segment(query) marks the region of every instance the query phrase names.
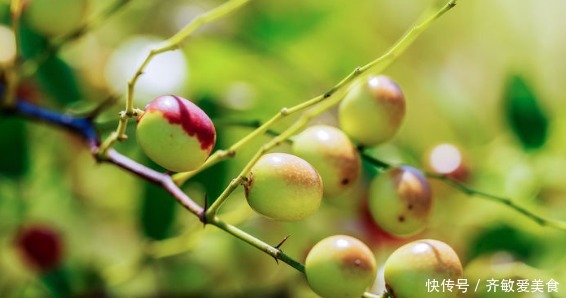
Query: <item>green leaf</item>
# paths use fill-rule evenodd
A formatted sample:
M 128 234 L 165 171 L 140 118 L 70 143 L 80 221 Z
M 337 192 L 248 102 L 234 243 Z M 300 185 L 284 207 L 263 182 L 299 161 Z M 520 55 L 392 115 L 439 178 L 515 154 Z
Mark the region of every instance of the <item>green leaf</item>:
M 68 269 L 63 268 L 56 268 L 56 269 L 43 273 L 40 277 L 41 282 L 43 283 L 49 292 L 51 297 L 69 297 L 71 293 L 71 286 Z
M 50 55 L 41 65 L 37 71 L 36 77 L 42 90 L 60 104 L 65 105 L 79 101 L 81 97 L 77 79 L 74 70 L 64 61 L 55 55 Z M 48 39 L 23 24 L 20 30 L 22 49 L 22 55 L 27 59 L 35 57 L 45 52 L 49 44 Z
M 10 21 L 10 9 L 9 5 L 4 3 L 0 3 L 0 24 L 9 25 Z
M 39 68 L 37 77 L 38 77 L 40 85 L 54 100 L 64 105 L 76 102 L 82 98 L 79 90 L 78 83 L 73 70 L 70 66 L 61 59 L 55 56 L 52 56 L 44 62 L 44 64 Z
M 140 217 L 141 225 L 144 234 L 149 238 L 156 240 L 162 240 L 170 236 L 170 231 L 174 221 L 176 202 L 166 190 L 159 186 L 151 183 L 145 183 Z
M 541 148 L 545 143 L 547 139 L 548 129 L 548 120 L 546 115 L 539 104 L 536 96 L 531 88 L 523 78 L 519 76 L 512 76 L 508 81 L 505 93 L 505 100 L 507 120 L 515 135 L 520 141 L 525 149 L 534 149 Z
M 300 7 L 293 5 L 282 5 L 276 7 L 272 5 L 259 3 L 254 3 L 250 8 L 249 13 L 253 13 L 254 17 L 243 17 L 242 32 L 254 40 L 260 45 L 264 45 L 266 42 L 275 44 L 284 43 L 300 38 L 305 35 L 319 24 L 325 18 L 325 13 L 320 6 L 310 6 L 305 4 Z
M 503 251 L 509 252 L 522 261 L 528 261 L 533 257 L 539 255 L 541 247 L 536 243 L 540 243 L 540 240 L 531 235 L 526 234 L 519 231 L 514 228 L 507 226 L 496 226 L 485 230 L 481 233 L 471 242 L 469 258 L 473 259 L 481 255 Z
M 15 118 L 6 118 L 2 117 L 0 120 L 0 144 L 0 176 L 5 176 L 17 179 L 24 175 L 27 171 L 29 154 L 28 153 L 28 140 L 26 134 L 26 125 L 23 120 Z

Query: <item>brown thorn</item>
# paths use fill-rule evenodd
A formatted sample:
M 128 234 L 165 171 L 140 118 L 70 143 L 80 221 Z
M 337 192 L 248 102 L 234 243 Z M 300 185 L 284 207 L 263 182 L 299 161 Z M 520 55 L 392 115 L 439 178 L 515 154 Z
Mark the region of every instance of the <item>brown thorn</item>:
M 283 238 L 281 242 L 276 246 L 274 247 L 279 250 L 280 250 L 280 247 L 287 241 L 290 236 L 291 235 L 287 235 L 287 236 Z

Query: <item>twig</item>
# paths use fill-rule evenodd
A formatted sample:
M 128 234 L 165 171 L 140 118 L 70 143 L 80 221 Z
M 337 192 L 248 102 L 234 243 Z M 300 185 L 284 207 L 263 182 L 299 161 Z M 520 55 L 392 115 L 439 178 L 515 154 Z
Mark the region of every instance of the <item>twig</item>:
M 161 45 L 151 50 L 128 83 L 128 87 L 126 99 L 125 110 L 120 113 L 120 118 L 118 126 L 114 132 L 109 135 L 101 145 L 97 154 L 100 158 L 104 158 L 107 152 L 117 141 L 121 141 L 127 139 L 125 134 L 129 119 L 136 117 L 144 111 L 134 108 L 134 91 L 137 81 L 153 58 L 159 54 L 178 49 L 181 43 L 185 41 L 192 33 L 202 26 L 229 14 L 250 1 L 251 0 L 229 0 L 223 4 L 207 12 L 198 16 L 178 32 L 167 40 Z
M 457 1 L 453 0 L 441 7 L 438 11 L 431 13 L 424 13 L 417 23 L 412 27 L 383 55 L 371 62 L 361 67 L 355 68 L 351 73 L 330 89 L 322 94 L 307 100 L 302 103 L 290 108 L 283 108 L 271 118 L 245 137 L 225 150 L 219 150 L 212 154 L 210 158 L 199 169 L 189 172 L 178 173 L 173 176 L 174 181 L 179 185 L 181 185 L 198 173 L 226 159 L 234 156 L 238 150 L 253 139 L 267 132 L 276 123 L 280 120 L 288 116 L 319 104 L 324 104 L 317 109 L 308 112 L 297 122 L 281 134 L 289 135 L 279 139 L 276 143 L 284 141 L 290 136 L 293 131 L 298 131 L 312 118 L 340 102 L 343 99 L 335 93 L 343 91 L 358 77 L 365 73 L 380 73 L 385 69 L 415 41 L 417 37 L 437 19 L 449 10 L 455 6 Z M 253 167 L 253 158 L 252 162 L 245 167 L 247 168 Z M 266 144 L 267 148 L 272 144 Z M 258 155 L 262 153 L 258 151 Z M 256 156 L 256 160 L 260 157 Z
M 515 200 L 481 191 L 472 188 L 448 176 L 427 171 L 423 171 L 427 177 L 438 180 L 446 184 L 467 195 L 489 200 L 492 201 L 503 204 L 511 208 L 532 220 L 542 226 L 546 226 L 566 231 L 566 222 L 558 220 L 545 218 L 545 217 L 538 215 L 531 211 L 515 203 Z M 390 164 L 374 157 L 365 152 L 360 151 L 362 158 L 373 165 L 381 169 L 385 169 L 394 166 Z

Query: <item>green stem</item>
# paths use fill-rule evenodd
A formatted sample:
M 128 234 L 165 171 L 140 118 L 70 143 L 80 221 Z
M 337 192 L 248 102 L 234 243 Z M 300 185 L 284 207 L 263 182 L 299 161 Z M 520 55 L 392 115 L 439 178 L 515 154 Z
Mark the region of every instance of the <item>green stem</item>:
M 490 200 L 507 206 L 515 210 L 540 225 L 554 228 L 566 231 L 566 222 L 558 220 L 545 218 L 545 217 L 538 215 L 531 211 L 515 203 L 512 199 L 476 190 L 447 176 L 430 172 L 424 171 L 425 175 L 430 178 L 438 180 L 446 184 L 467 195 Z M 362 158 L 377 167 L 384 170 L 392 166 L 394 166 L 386 162 L 380 160 L 362 151 L 360 151 Z
M 96 155 L 97 160 L 106 160 L 108 150 L 112 148 L 114 144 L 118 141 L 122 141 L 127 139 L 126 131 L 128 122 L 131 117 L 140 115 L 143 111 L 136 109 L 132 116 L 126 115 L 125 112 L 121 112 L 119 121 L 117 129 L 108 136 L 102 143 L 97 150 Z
M 444 175 L 426 172 L 426 176 L 435 179 L 439 180 L 447 184 L 465 194 L 493 201 L 507 206 L 522 214 L 540 225 L 554 228 L 566 231 L 566 222 L 558 220 L 545 218 L 545 217 L 538 215 L 531 211 L 515 203 L 512 199 L 476 190 L 469 187 Z
M 128 91 L 126 101 L 126 114 L 130 114 L 133 113 L 134 107 L 134 93 L 135 85 L 139 77 L 143 74 L 144 70 L 154 57 L 159 54 L 176 49 L 194 32 L 203 25 L 221 18 L 237 9 L 250 1 L 251 0 L 229 0 L 223 4 L 209 11 L 198 16 L 173 36 L 163 42 L 163 45 L 151 50 L 132 78 L 128 83 Z
M 361 68 L 359 72 L 364 72 L 369 69 L 373 72 L 381 72 L 385 66 L 389 65 L 403 53 L 416 39 L 420 34 L 424 31 L 436 20 L 456 5 L 457 0 L 453 0 L 442 6 L 438 11 L 431 14 L 426 12 L 419 20 L 425 19 L 423 22 L 419 21 L 401 37 L 400 41 L 398 42 L 384 55 Z
M 310 99 L 302 103 L 290 108 L 284 108 L 269 120 L 245 137 L 226 150 L 221 150 L 214 153 L 203 166 L 194 171 L 188 172 L 178 173 L 173 176 L 173 180 L 179 185 L 181 185 L 194 176 L 215 164 L 234 156 L 239 149 L 256 137 L 265 133 L 277 122 L 281 119 L 287 116 L 304 110 L 324 101 L 328 101 L 322 108 L 313 112 L 301 120 L 303 123 L 306 118 L 310 119 L 342 101 L 342 96 L 333 96 L 339 91 L 343 90 L 354 81 L 357 77 L 366 72 L 379 73 L 385 69 L 412 44 L 417 37 L 437 19 L 450 9 L 455 6 L 456 1 L 454 0 L 449 2 L 440 9 L 432 14 L 426 13 L 420 18 L 425 20 L 421 22 L 418 22 L 399 39 L 387 53 L 362 67 L 358 67 L 338 83 L 323 94 Z M 297 131 L 304 126 L 297 126 L 291 131 Z M 279 141 L 284 141 L 285 139 Z
M 304 273 L 305 269 L 303 264 L 295 260 L 284 253 L 283 253 L 281 249 L 274 247 L 243 231 L 236 227 L 225 222 L 221 220 L 217 217 L 214 217 L 209 223 L 244 241 L 262 251 L 271 256 L 276 260 L 280 260 L 301 272 Z
M 120 120 L 116 131 L 110 134 L 100 147 L 97 153 L 97 158 L 104 159 L 107 151 L 118 141 L 125 140 L 127 137 L 125 133 L 128 125 L 128 120 L 141 114 L 144 111 L 134 108 L 134 90 L 137 81 L 142 74 L 147 66 L 155 56 L 165 52 L 177 49 L 181 43 L 185 40 L 196 30 L 201 26 L 220 18 L 235 10 L 250 0 L 231 0 L 205 13 L 200 15 L 173 36 L 164 42 L 163 46 L 151 50 L 132 78 L 128 82 L 128 87 L 125 111 L 121 112 Z M 128 2 L 132 0 L 121 0 L 121 2 Z M 113 7 L 120 7 L 120 4 Z

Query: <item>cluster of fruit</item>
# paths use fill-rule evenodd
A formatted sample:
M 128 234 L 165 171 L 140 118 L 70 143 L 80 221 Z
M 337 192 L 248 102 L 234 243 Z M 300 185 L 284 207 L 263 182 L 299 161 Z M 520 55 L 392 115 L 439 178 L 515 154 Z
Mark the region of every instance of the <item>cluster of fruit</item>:
M 271 153 L 263 155 L 251 169 L 244 183 L 248 203 L 256 212 L 274 220 L 289 221 L 300 221 L 313 214 L 319 207 L 324 196 L 335 196 L 341 194 L 357 182 L 361 175 L 361 160 L 356 145 L 370 147 L 387 141 L 395 135 L 402 123 L 405 112 L 405 100 L 402 91 L 394 81 L 385 76 L 373 76 L 361 80 L 351 87 L 339 107 L 339 128 L 323 125 L 312 126 L 293 137 L 292 154 L 282 153 Z M 138 120 L 137 139 L 143 151 L 155 162 L 168 170 L 178 172 L 196 170 L 205 162 L 214 147 L 216 134 L 212 121 L 198 106 L 181 97 L 169 95 L 159 97 L 150 103 Z M 388 168 L 371 182 L 369 194 L 369 210 L 374 220 L 384 231 L 399 237 L 409 237 L 417 234 L 424 229 L 430 215 L 433 201 L 429 184 L 420 170 L 407 166 Z M 324 239 L 313 247 L 306 258 L 305 270 L 308 283 L 315 292 L 324 297 L 359 297 L 374 283 L 376 276 L 376 262 L 372 251 L 360 241 L 349 236 L 338 235 Z M 402 246 L 391 255 L 385 265 L 385 279 L 389 294 L 394 297 L 426 297 L 424 284 L 427 279 L 456 279 L 462 277 L 462 266 L 455 252 L 447 244 L 434 240 L 419 240 Z

